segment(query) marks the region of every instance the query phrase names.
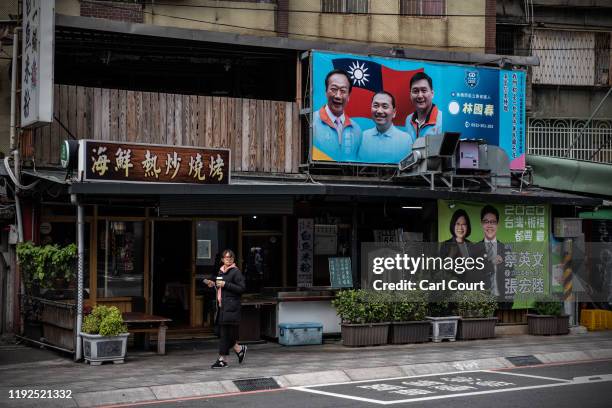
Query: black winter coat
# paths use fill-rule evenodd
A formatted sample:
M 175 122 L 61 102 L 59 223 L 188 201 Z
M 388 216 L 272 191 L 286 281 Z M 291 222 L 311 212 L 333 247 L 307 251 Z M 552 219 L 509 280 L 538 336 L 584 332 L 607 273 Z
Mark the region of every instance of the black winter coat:
M 217 302 L 217 314 L 215 320 L 217 324 L 237 324 L 240 322 L 241 312 L 241 305 L 240 301 L 242 293 L 245 291 L 245 279 L 241 272 L 237 267 L 233 267 L 224 273 L 223 274 L 219 271 L 217 276 L 223 277 L 225 284 L 221 291 L 221 306 L 220 308 Z

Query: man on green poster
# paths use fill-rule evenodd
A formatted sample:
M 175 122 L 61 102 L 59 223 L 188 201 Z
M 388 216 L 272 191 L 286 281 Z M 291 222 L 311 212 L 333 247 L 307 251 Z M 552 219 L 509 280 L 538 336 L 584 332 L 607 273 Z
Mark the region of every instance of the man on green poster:
M 480 215 L 482 230 L 483 228 L 484 239 L 475 245 L 475 256 L 482 256 L 486 259 L 483 279 L 487 288 L 489 288 L 491 292 L 494 296 L 505 295 L 504 276 L 502 264 L 504 260 L 505 250 L 505 245 L 501 242 L 497 240 L 497 232 L 500 219 L 498 210 L 494 207 L 490 205 L 485 205 L 482 209 Z

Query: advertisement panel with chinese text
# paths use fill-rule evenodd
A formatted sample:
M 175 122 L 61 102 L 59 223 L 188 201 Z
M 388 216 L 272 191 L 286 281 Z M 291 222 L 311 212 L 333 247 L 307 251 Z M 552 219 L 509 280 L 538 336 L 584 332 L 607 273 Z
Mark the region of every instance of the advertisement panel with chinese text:
M 378 165 L 396 165 L 411 152 L 413 143 L 417 138 L 447 132 L 461 132 L 461 139 L 480 139 L 491 145 L 499 147 L 507 156 L 511 169 L 522 170 L 525 166 L 525 87 L 526 73 L 522 71 L 387 58 L 312 51 L 312 135 L 310 157 L 311 162 L 336 163 L 363 163 Z

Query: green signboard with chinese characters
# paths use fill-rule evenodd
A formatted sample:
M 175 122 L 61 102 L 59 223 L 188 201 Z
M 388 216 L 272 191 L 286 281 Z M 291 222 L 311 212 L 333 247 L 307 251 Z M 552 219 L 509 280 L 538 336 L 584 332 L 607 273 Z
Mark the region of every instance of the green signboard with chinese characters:
M 332 287 L 337 288 L 352 288 L 353 284 L 351 262 L 351 257 L 328 257 L 329 263 L 330 283 Z
M 229 184 L 230 176 L 230 150 L 192 147 L 183 147 L 168 145 L 157 145 L 85 140 L 81 140 L 79 146 L 79 174 L 83 175 L 83 181 L 139 182 L 172 183 L 215 184 Z

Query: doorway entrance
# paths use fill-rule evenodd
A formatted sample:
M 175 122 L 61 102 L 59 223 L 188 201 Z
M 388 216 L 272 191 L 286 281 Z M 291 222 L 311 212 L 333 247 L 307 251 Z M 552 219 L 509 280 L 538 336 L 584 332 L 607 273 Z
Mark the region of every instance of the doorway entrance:
M 152 310 L 154 315 L 169 317 L 173 321 L 168 325 L 172 328 L 190 327 L 190 289 L 192 270 L 192 223 L 189 219 L 179 221 L 154 221 L 153 281 L 153 298 Z

